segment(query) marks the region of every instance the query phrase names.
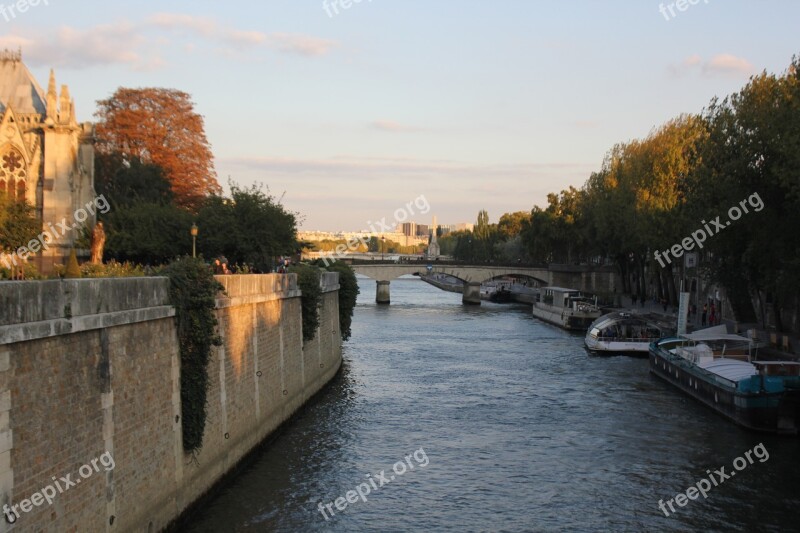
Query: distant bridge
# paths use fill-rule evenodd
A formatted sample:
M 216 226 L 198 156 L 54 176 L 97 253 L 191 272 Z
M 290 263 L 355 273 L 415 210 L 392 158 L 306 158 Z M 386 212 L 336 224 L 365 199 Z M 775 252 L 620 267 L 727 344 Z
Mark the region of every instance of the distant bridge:
M 432 262 L 427 264 L 421 263 L 372 263 L 351 265 L 355 272 L 373 279 L 377 281 L 376 302 L 386 304 L 390 303 L 390 282 L 404 275 L 439 273 L 451 276 L 464 282 L 463 299 L 464 304 L 480 304 L 480 287 L 482 283 L 507 276 L 526 278 L 533 281 L 533 286 L 562 286 L 595 293 L 612 293 L 615 288 L 615 275 L 612 267 L 594 267 L 583 265 L 555 265 L 536 267 L 454 264 Z

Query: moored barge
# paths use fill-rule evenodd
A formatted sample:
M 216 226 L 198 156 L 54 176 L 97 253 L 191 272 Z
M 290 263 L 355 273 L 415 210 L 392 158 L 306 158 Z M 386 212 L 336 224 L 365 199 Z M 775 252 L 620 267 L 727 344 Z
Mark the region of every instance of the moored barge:
M 784 434 L 797 434 L 800 427 L 800 363 L 783 361 L 759 361 L 755 352 L 758 346 L 749 338 L 723 332 L 721 326 L 689 334 L 657 340 L 651 343 L 649 353 L 650 371 L 697 400 L 738 424 L 752 430 Z

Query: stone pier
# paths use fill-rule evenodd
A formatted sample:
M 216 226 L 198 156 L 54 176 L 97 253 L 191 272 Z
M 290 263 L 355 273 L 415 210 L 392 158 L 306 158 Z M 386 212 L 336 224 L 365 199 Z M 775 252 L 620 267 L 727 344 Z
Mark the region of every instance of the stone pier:
M 390 281 L 377 281 L 376 296 L 376 304 L 383 304 L 387 305 L 390 304 Z
M 463 290 L 463 294 L 462 303 L 466 305 L 480 305 L 481 303 L 480 292 L 481 284 L 477 282 L 469 282 L 464 284 Z

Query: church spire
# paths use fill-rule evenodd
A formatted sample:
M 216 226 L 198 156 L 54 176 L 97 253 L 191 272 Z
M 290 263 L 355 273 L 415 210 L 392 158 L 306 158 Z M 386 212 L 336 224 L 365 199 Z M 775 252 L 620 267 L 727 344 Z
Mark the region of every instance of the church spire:
M 72 118 L 72 109 L 70 93 L 67 85 L 61 85 L 60 104 L 60 122 L 66 124 L 70 123 Z
M 57 102 L 56 83 L 54 70 L 51 68 L 46 101 L 46 106 L 47 118 L 55 119 L 57 115 Z

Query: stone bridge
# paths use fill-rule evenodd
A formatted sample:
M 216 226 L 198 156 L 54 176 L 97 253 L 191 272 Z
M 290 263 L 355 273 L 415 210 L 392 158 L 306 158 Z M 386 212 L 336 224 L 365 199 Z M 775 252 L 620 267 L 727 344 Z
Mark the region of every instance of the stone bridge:
M 483 265 L 447 264 L 433 262 L 429 263 L 355 264 L 351 266 L 356 273 L 376 280 L 377 284 L 376 299 L 377 303 L 386 304 L 390 303 L 390 282 L 404 275 L 439 273 L 451 276 L 464 282 L 463 299 L 464 304 L 480 304 L 480 287 L 482 283 L 507 276 L 530 279 L 533 286 L 560 286 L 578 289 L 585 292 L 605 294 L 615 292 L 615 275 L 612 267 L 595 267 L 584 265 L 554 265 L 538 267 L 526 267 Z

